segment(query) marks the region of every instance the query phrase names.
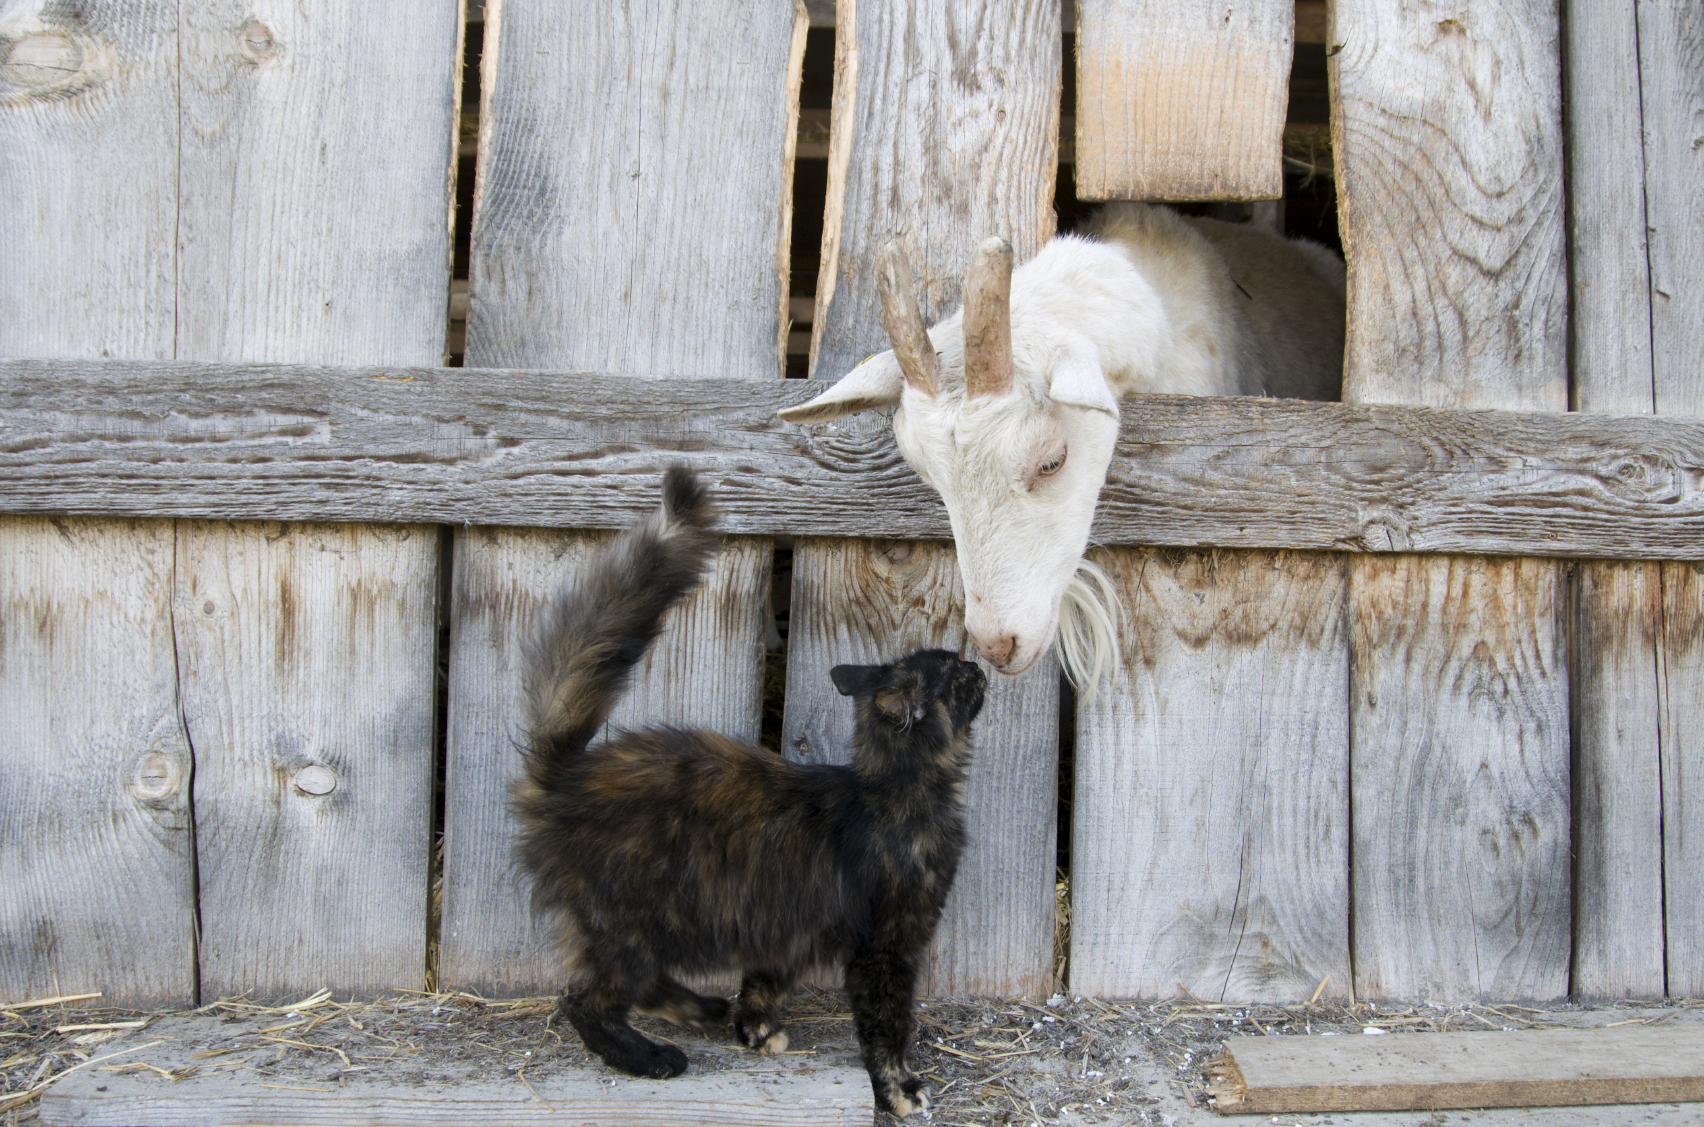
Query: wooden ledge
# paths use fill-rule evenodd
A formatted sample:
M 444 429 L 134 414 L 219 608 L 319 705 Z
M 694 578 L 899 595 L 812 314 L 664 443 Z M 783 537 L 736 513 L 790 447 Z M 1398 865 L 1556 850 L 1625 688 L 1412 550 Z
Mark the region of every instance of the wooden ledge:
M 948 539 L 944 507 L 896 454 L 886 419 L 867 414 L 812 428 L 783 424 L 775 412 L 821 390 L 802 381 L 661 379 L 615 374 L 436 368 L 341 368 L 180 363 L 0 360 L 0 513 L 612 528 L 654 504 L 659 470 L 670 461 L 687 460 L 713 481 L 731 534 Z M 1704 419 L 1503 412 L 1231 398 L 1134 396 L 1124 399 L 1121 442 L 1101 499 L 1093 537 L 1100 544 L 1650 559 L 1704 559 Z

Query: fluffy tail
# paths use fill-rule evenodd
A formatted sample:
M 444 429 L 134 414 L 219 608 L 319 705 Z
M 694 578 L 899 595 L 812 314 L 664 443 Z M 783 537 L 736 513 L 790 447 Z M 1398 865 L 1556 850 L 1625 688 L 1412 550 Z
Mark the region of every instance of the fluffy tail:
M 559 595 L 542 615 L 526 651 L 526 691 L 528 707 L 527 773 L 532 786 L 550 793 L 564 766 L 590 743 L 626 686 L 632 670 L 660 632 L 664 613 L 694 590 L 720 541 L 713 528 L 716 512 L 704 488 L 687 468 L 677 465 L 666 470 L 661 505 L 601 550 L 578 584 Z

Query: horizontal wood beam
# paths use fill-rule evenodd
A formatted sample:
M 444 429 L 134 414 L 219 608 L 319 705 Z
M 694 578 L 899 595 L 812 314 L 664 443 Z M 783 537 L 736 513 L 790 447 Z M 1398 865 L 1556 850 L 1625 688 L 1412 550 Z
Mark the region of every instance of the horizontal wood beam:
M 618 528 L 653 503 L 662 466 L 683 459 L 709 476 L 733 533 L 942 540 L 951 536 L 943 506 L 897 454 L 886 419 L 868 414 L 813 428 L 781 423 L 775 412 L 821 390 L 802 381 L 668 380 L 613 374 L 437 368 L 342 368 L 188 363 L 0 360 L 0 513 L 440 523 L 577 528 Z M 1133 396 L 1123 400 L 1122 435 L 1094 527 L 1096 543 L 1640 559 L 1704 559 L 1704 419 L 1461 410 L 1251 399 Z

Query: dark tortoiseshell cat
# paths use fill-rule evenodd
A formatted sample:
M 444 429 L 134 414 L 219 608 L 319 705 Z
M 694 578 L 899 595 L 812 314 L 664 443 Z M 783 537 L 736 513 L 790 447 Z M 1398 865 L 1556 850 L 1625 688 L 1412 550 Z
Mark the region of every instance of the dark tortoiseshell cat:
M 970 755 L 968 729 L 982 706 L 986 678 L 977 666 L 941 649 L 920 651 L 890 665 L 835 667 L 835 687 L 856 700 L 855 754 L 849 766 L 809 766 L 707 731 L 656 728 L 627 733 L 590 748 L 635 665 L 659 633 L 664 612 L 691 592 L 718 544 L 712 504 L 692 474 L 677 466 L 666 474 L 662 506 L 603 550 L 579 586 L 549 607 L 528 653 L 529 724 L 525 778 L 516 787 L 514 809 L 521 826 L 518 856 L 535 885 L 535 905 L 572 919 L 580 969 L 558 1006 L 592 1051 L 617 1070 L 657 1079 L 680 1074 L 688 1064 L 681 1050 L 645 1039 L 627 1020 L 633 1007 L 704 1029 L 731 1022 L 742 1042 L 763 1052 L 785 1050 L 780 1010 L 803 971 L 817 963 L 842 964 L 860 1045 L 879 1107 L 903 1116 L 927 1104 L 902 1058 L 911 1034 L 915 980 L 966 843 L 960 798 Z M 744 972 L 736 1002 L 701 996 L 670 977 L 735 966 Z

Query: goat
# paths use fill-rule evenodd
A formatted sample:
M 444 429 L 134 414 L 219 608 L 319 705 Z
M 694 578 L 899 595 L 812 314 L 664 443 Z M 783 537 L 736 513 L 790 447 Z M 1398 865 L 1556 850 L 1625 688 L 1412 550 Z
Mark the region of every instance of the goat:
M 966 594 L 965 629 L 985 660 L 1007 675 L 1028 670 L 1056 637 L 1067 674 L 1090 692 L 1109 661 L 1117 662 L 1115 601 L 1106 578 L 1084 557 L 1093 515 L 1119 432 L 1119 398 L 1127 392 L 1338 399 L 1344 338 L 1345 278 L 1342 260 L 1320 245 L 1142 204 L 1120 202 L 1100 209 L 1084 236 L 1058 235 L 1014 272 L 1012 246 L 998 237 L 981 244 L 966 275 L 963 307 L 925 332 L 904 251 L 897 241 L 885 246 L 877 264 L 882 323 L 894 347 L 861 363 L 818 397 L 779 413 L 783 421 L 818 424 L 854 412 L 898 406 L 891 419 L 899 451 L 920 477 L 940 494 L 947 508 Z

